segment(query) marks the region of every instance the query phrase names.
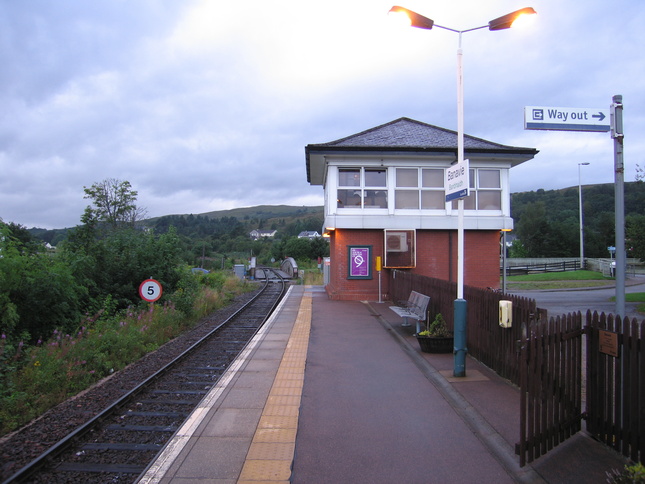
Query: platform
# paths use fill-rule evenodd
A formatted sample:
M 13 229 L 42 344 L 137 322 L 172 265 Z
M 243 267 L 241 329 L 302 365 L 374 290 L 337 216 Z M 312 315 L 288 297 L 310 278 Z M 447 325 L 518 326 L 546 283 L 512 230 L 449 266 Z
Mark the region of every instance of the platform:
M 402 321 L 384 303 L 329 300 L 322 286 L 292 286 L 274 316 L 270 319 L 180 429 L 139 482 L 188 484 L 205 483 L 420 483 L 605 482 L 605 471 L 624 466 L 622 457 L 581 433 L 534 463 L 521 469 L 513 449 L 519 433 L 519 390 L 470 358 L 466 359 L 466 378 L 452 378 L 453 356 L 420 354 L 411 329 L 400 326 Z

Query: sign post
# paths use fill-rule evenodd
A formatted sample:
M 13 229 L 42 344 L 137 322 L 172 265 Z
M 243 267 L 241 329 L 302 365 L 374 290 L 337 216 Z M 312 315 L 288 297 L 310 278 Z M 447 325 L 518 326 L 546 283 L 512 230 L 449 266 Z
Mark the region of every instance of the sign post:
M 623 152 L 624 135 L 623 128 L 623 110 L 622 95 L 614 95 L 609 109 L 548 107 L 526 106 L 524 112 L 525 129 L 542 130 L 573 131 L 602 132 L 610 132 L 614 143 L 615 228 L 616 282 L 616 304 L 615 309 L 616 315 L 625 316 L 625 275 L 626 265 L 625 242 L 624 193 L 624 175 Z
M 611 136 L 614 142 L 615 214 L 615 260 L 616 264 L 615 279 L 616 285 L 615 308 L 616 314 L 625 319 L 625 280 L 626 264 L 625 239 L 624 194 L 624 179 L 623 146 L 624 139 L 623 128 L 623 112 L 622 95 L 616 95 L 612 97 L 611 114 Z

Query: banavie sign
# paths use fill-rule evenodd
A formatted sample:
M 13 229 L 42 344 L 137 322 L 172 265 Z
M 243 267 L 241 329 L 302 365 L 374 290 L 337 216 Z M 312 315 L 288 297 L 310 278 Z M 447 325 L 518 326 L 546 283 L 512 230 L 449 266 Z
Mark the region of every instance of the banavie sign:
M 609 109 L 589 108 L 537 107 L 539 106 L 527 106 L 524 110 L 525 129 L 542 130 L 585 131 L 606 132 L 610 131 L 610 116 Z
M 445 172 L 445 181 L 444 185 L 446 189 L 445 201 L 448 202 L 452 200 L 463 198 L 469 195 L 470 178 L 469 167 L 469 160 L 465 159 L 461 163 L 457 163 L 449 167 Z

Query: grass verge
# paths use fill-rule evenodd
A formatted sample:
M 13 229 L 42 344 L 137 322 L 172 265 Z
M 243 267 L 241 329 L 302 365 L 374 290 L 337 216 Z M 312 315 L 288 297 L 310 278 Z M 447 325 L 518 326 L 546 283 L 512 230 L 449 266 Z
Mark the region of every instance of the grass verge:
M 550 290 L 567 289 L 587 287 L 600 287 L 613 284 L 613 278 L 604 277 L 602 273 L 591 271 L 581 270 L 579 271 L 556 272 L 509 276 L 507 278 L 507 289 L 512 290 Z

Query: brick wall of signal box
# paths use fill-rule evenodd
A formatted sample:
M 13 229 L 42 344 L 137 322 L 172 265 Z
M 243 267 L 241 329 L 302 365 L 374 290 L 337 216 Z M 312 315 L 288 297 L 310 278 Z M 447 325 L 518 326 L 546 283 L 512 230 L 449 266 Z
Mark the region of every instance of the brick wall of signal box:
M 351 230 L 345 229 L 333 231 L 330 241 L 330 281 L 326 288 L 329 298 L 341 300 L 378 300 L 378 274 L 375 270 L 374 259 L 378 256 L 384 257 L 384 239 L 383 230 Z M 457 231 L 428 231 L 417 230 L 416 268 L 410 270 L 414 273 L 442 279 L 456 281 L 457 267 Z M 499 266 L 500 248 L 498 231 L 465 231 L 465 253 L 464 270 L 465 284 L 480 287 L 499 287 Z M 372 245 L 372 280 L 348 279 L 348 249 L 349 245 Z M 389 274 L 383 268 L 382 281 L 382 299 L 387 299 Z

